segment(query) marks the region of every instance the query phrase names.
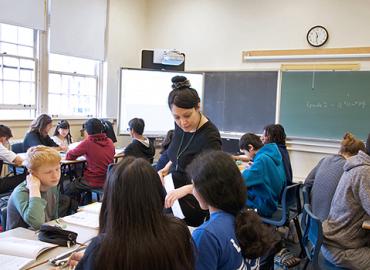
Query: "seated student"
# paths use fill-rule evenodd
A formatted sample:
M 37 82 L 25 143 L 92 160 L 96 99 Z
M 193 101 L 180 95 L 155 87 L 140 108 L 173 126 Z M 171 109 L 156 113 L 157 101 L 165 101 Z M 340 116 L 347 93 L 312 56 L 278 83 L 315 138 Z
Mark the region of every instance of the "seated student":
M 26 135 L 24 139 L 23 146 L 24 144 L 24 150 L 27 151 L 30 147 L 39 145 L 43 145 L 51 147 L 56 147 L 54 148 L 58 151 L 64 151 L 68 148 L 65 146 L 60 146 L 57 144 L 49 137 L 48 132 L 51 130 L 52 126 L 52 120 L 50 116 L 46 114 L 41 114 L 33 121 L 30 127 L 30 130 Z
M 144 129 L 145 125 L 144 120 L 139 118 L 134 118 L 129 121 L 129 129 L 130 135 L 133 139 L 131 143 L 124 149 L 124 155 L 129 156 L 140 157 L 145 159 L 152 163 L 155 152 L 155 150 L 153 142 L 147 138 L 143 136 Z
M 307 177 L 304 184 L 309 187 L 312 187 L 311 194 L 311 204 L 313 213 L 323 221 L 327 218 L 330 208 L 332 200 L 340 179 L 344 171 L 343 167 L 347 159 L 357 154 L 359 150 L 365 151 L 365 146 L 363 142 L 355 137 L 350 133 L 346 133 L 343 138 L 340 149 L 338 154 L 329 156 L 322 159 L 320 161 Z
M 259 258 L 267 252 L 271 245 L 272 237 L 268 228 L 262 222 L 260 218 L 254 210 L 245 208 L 245 203 L 247 195 L 245 186 L 239 170 L 231 157 L 226 153 L 219 151 L 214 151 L 210 152 L 204 152 L 197 157 L 189 166 L 187 170 L 193 182 L 194 187 L 193 192 L 202 209 L 210 211 L 210 219 L 193 231 L 193 238 L 197 247 L 196 258 L 196 270 L 209 269 L 229 270 L 230 269 L 258 269 L 259 262 Z
M 88 190 L 92 188 L 102 188 L 105 182 L 108 165 L 113 162 L 115 153 L 115 148 L 112 141 L 107 136 L 104 132 L 104 128 L 100 120 L 95 118 L 91 118 L 85 122 L 84 127 L 88 135 L 89 136 L 82 141 L 73 149 L 68 151 L 66 157 L 67 160 L 75 160 L 79 157 L 84 155 L 87 163 L 84 170 L 83 179 L 77 180 L 70 184 L 67 189 L 66 193 L 78 201 L 80 200 L 80 192 Z
M 165 215 L 163 211 L 164 200 L 163 191 L 160 179 L 154 168 L 145 159 L 129 156 L 113 166 L 107 177 L 99 220 L 100 226 L 99 235 L 93 239 L 82 258 L 80 253 L 75 254 L 70 262 L 73 266 L 80 260 L 75 270 L 88 269 L 127 269 L 144 270 L 148 269 L 159 270 L 169 270 L 178 269 L 189 270 L 194 269 L 194 255 L 193 244 L 190 233 L 185 223 L 174 217 Z
M 56 127 L 53 136 L 50 138 L 59 146 L 67 146 L 72 143 L 72 137 L 70 133 L 70 126 L 68 121 L 66 120 L 62 120 L 60 121 L 59 121 Z
M 60 162 L 61 158 L 58 152 L 52 148 L 40 145 L 28 149 L 25 161 L 25 165 L 29 172 L 27 180 L 17 186 L 12 193 L 9 200 L 7 210 L 7 230 L 19 227 L 27 228 L 31 227 L 36 230 L 44 223 L 54 219 L 58 218 L 58 214 L 59 192 L 57 186 L 59 182 L 61 173 L 60 170 Z
M 276 144 L 274 143 L 270 143 L 263 145 L 260 139 L 257 135 L 250 133 L 246 133 L 240 138 L 239 145 L 241 150 L 246 151 L 253 160 L 253 164 L 242 173 L 246 187 L 247 185 L 247 206 L 256 209 L 261 216 L 267 217 L 271 217 L 273 213 L 277 210 L 277 206 L 282 192 L 286 184 L 286 178 L 281 155 Z
M 321 250 L 325 258 L 337 266 L 361 270 L 366 269 L 370 269 L 370 230 L 362 229 L 362 223 L 370 218 L 370 135 L 369 133 L 366 145 L 366 152 L 360 150 L 358 154 L 348 159 L 344 166 L 344 172 L 338 184 L 333 200 L 328 217 L 323 224 L 324 243 Z
M 12 133 L 9 127 L 8 127 L 4 125 L 0 125 L 0 160 L 6 161 L 6 162 L 15 164 L 17 166 L 21 166 L 23 161 L 23 159 L 15 153 L 7 149 L 7 148 L 3 145 L 8 144 L 8 140 L 12 137 Z M 0 179 L 0 194 L 3 193 L 8 192 L 12 190 L 19 184 L 25 180 L 25 174 L 20 175 L 7 177 Z
M 276 143 L 277 145 L 282 158 L 284 169 L 286 176 L 286 181 L 287 185 L 292 185 L 293 181 L 293 177 L 291 164 L 289 154 L 286 147 L 286 134 L 284 129 L 282 125 L 278 124 L 271 124 L 266 126 L 265 125 L 263 133 L 261 137 L 261 140 L 263 144 L 272 143 Z
M 161 148 L 160 154 L 161 154 L 156 166 L 157 171 L 161 170 L 162 169 L 166 166 L 169 161 L 167 150 L 172 140 L 173 134 L 174 134 L 174 130 L 173 129 L 168 131 L 165 138 L 162 143 Z

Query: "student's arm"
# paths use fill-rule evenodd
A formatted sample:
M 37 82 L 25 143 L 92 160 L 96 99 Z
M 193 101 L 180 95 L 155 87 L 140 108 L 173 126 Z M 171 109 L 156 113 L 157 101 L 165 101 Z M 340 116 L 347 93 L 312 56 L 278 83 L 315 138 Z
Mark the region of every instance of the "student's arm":
M 363 209 L 364 209 L 368 216 L 370 216 L 370 185 L 369 176 L 364 174 L 365 175 L 358 176 L 356 176 L 360 178 L 359 181 L 359 185 L 356 187 L 355 185 L 355 188 L 358 188 L 358 190 L 353 190 L 355 195 L 355 197 L 357 197 L 356 194 L 358 194 L 358 198 L 355 198 L 359 200 L 361 204 Z
M 184 197 L 189 194 L 192 194 L 193 189 L 193 185 L 191 184 L 189 184 L 176 189 L 175 189 L 167 194 L 165 200 L 165 208 L 171 208 L 175 201 Z
M 11 162 L 13 163 L 17 166 L 22 166 L 23 162 L 23 159 L 19 156 L 17 155 L 13 161 Z
M 321 165 L 321 164 L 324 159 L 321 159 L 317 165 L 313 168 L 306 178 L 304 182 L 304 185 L 308 187 L 308 188 L 312 188 L 313 185 L 315 180 L 316 174 L 318 169 Z
M 47 136 L 45 139 L 46 143 L 46 146 L 52 147 L 56 149 L 58 151 L 65 151 L 69 148 L 67 146 L 63 145 L 58 145 L 54 140 L 49 137 L 51 136 Z
M 264 184 L 263 177 L 263 173 L 262 171 L 263 165 L 261 160 L 257 160 L 253 165 L 249 167 L 249 169 L 244 170 L 242 174 L 245 184 L 248 187 L 250 187 L 261 184 Z
M 40 185 L 40 181 L 38 178 L 28 174 L 27 179 L 27 187 L 29 191 L 29 197 L 23 192 L 16 193 L 15 202 L 15 206 L 25 222 L 36 230 L 39 229 L 42 224 L 45 223 L 45 208 L 47 204 L 46 200 L 41 198 Z
M 80 156 L 85 155 L 87 152 L 87 145 L 86 140 L 84 140 L 77 146 L 73 149 L 68 151 L 66 156 L 66 160 L 75 160 Z
M 168 161 L 168 162 L 163 169 L 159 170 L 158 173 L 160 177 L 162 183 L 164 186 L 164 177 L 169 174 L 170 168 L 172 164 L 172 161 Z

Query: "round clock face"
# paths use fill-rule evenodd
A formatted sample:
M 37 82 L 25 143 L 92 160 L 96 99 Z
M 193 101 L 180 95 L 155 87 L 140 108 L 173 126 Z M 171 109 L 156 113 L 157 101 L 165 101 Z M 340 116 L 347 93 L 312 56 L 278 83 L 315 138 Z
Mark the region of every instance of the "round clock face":
M 313 26 L 308 32 L 306 37 L 308 42 L 311 46 L 318 47 L 323 45 L 324 44 L 325 44 L 329 37 L 328 32 L 323 26 Z

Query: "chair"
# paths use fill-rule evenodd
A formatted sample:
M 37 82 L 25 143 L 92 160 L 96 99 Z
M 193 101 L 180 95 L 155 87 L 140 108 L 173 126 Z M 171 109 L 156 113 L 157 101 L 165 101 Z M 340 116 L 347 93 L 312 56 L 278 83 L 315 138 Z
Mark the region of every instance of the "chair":
M 5 207 L 0 208 L 0 212 L 1 216 L 0 215 L 1 220 L 1 224 L 3 232 L 4 231 L 6 231 L 6 227 L 7 211 L 7 206 L 3 206 Z
M 288 226 L 291 220 L 295 221 L 294 222 L 297 233 L 301 247 L 303 250 L 301 230 L 299 222 L 298 217 L 302 212 L 302 209 L 300 195 L 301 183 L 296 183 L 285 187 L 282 195 L 281 202 L 279 206 L 277 211 L 275 212 L 271 218 L 261 217 L 263 222 L 277 227 Z
M 312 188 L 307 186 L 303 186 L 302 191 L 303 197 L 303 201 L 304 205 L 307 204 L 311 204 L 311 192 Z
M 307 258 L 306 262 L 303 269 L 306 269 L 309 263 L 313 264 L 312 265 L 313 269 L 320 269 L 318 262 L 319 255 L 323 239 L 322 224 L 319 218 L 312 213 L 311 208 L 309 204 L 305 204 L 301 220 L 302 237 L 302 241 L 304 249 L 305 254 Z

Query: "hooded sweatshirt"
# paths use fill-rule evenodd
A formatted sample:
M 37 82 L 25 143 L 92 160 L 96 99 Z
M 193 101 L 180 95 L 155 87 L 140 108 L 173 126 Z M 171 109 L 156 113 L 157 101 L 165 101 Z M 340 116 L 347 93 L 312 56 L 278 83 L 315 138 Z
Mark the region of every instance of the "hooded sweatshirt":
M 247 188 L 247 200 L 246 205 L 257 210 L 260 215 L 266 217 L 271 217 L 273 213 L 277 210 L 277 206 L 279 202 L 282 191 L 286 185 L 286 177 L 282 160 L 282 157 L 276 144 L 274 143 L 264 144 L 264 146 L 258 150 L 254 158 L 253 163 L 249 169 L 244 170 L 243 175 L 244 181 Z
M 138 157 L 139 158 L 143 158 L 147 160 L 151 163 L 153 162 L 153 158 L 155 153 L 154 143 L 146 137 L 145 140 L 141 140 L 135 139 L 126 147 L 124 151 L 125 155 L 130 156 Z
M 360 150 L 357 155 L 348 159 L 343 168 L 344 172 L 340 180 L 333 198 L 329 214 L 327 220 L 323 223 L 324 243 L 326 247 L 333 246 L 340 249 L 357 249 L 363 247 L 369 247 L 370 243 L 370 231 L 362 228 L 362 223 L 366 220 L 370 220 L 370 156 Z
M 85 156 L 87 163 L 85 167 L 84 174 L 84 178 L 91 187 L 95 187 L 99 188 L 103 187 L 106 177 L 107 168 L 110 163 L 113 163 L 115 152 L 115 148 L 112 140 L 107 137 L 105 133 L 98 134 L 90 135 L 86 139 L 81 142 L 77 147 L 67 152 L 66 160 L 74 160 L 83 155 Z

